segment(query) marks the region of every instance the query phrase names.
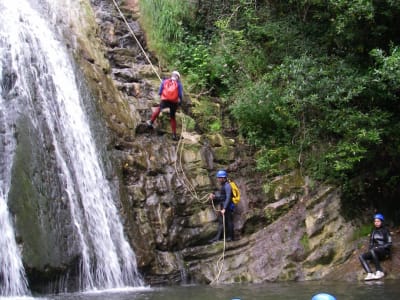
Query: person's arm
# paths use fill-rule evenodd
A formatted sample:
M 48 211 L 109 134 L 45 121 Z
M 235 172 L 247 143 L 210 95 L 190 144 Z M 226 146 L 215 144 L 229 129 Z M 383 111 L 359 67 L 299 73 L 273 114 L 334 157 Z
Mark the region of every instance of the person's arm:
M 371 235 L 370 233 L 369 246 L 369 250 L 373 249 L 374 245 L 374 236 L 375 230 L 372 230 Z
M 392 245 L 392 239 L 389 229 L 386 228 L 385 231 L 385 241 L 384 248 L 390 250 L 390 249 Z
M 159 88 L 158 95 L 161 96 L 163 89 L 165 79 L 163 79 L 161 83 Z
M 209 196 L 209 199 L 212 200 L 214 200 L 216 202 L 222 202 L 226 199 L 222 199 L 220 191 L 214 191 L 216 192 L 212 192 Z
M 178 104 L 181 105 L 183 97 L 183 87 L 180 81 L 178 81 Z

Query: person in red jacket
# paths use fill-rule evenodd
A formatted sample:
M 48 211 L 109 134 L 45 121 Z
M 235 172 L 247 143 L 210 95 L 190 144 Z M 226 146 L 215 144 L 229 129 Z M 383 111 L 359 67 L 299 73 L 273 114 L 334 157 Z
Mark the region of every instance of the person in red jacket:
M 176 120 L 175 116 L 178 105 L 181 105 L 183 96 L 183 89 L 182 85 L 180 81 L 180 73 L 177 71 L 173 71 L 170 78 L 163 80 L 160 86 L 158 94 L 159 94 L 161 101 L 159 106 L 153 113 L 150 120 L 149 119 L 146 123 L 149 128 L 153 128 L 153 124 L 156 119 L 160 113 L 164 108 L 169 108 L 170 112 L 170 123 L 172 132 L 172 136 L 173 140 L 178 140 L 176 133 Z

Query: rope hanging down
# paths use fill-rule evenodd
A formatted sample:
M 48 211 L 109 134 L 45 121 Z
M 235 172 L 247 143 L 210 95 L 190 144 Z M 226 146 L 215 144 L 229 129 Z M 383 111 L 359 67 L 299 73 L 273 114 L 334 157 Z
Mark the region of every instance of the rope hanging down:
M 147 60 L 151 66 L 153 70 L 159 79 L 161 82 L 162 80 L 156 69 L 152 63 L 146 52 L 137 38 L 128 22 L 120 9 L 118 3 L 117 5 L 116 0 L 113 0 L 113 2 L 121 17 L 127 26 L 131 34 L 134 38 L 141 50 L 145 56 Z
M 177 150 L 176 154 L 177 158 L 175 161 L 175 170 L 178 177 L 189 192 L 193 198 L 203 203 L 208 201 L 208 195 L 206 195 L 199 197 L 194 186 L 187 177 L 185 173 L 183 168 L 182 163 L 183 146 L 182 139 L 179 139 Z M 128 22 L 119 7 L 118 3 L 114 0 L 113 2 L 121 17 L 125 23 L 129 31 L 135 40 L 137 44 L 160 81 L 161 82 L 162 80 L 156 69 L 152 63 L 146 52 L 137 38 Z M 217 283 L 222 272 L 224 261 L 226 245 L 225 220 L 225 217 L 226 216 L 222 215 L 223 221 L 223 250 L 222 254 L 218 260 L 216 264 L 218 272 L 215 278 L 211 283 L 212 284 Z M 186 124 L 184 116 L 182 119 L 182 128 L 181 133 L 186 132 Z M 212 203 L 213 208 L 217 213 L 221 211 L 215 207 L 213 201 Z M 182 176 L 178 176 L 180 172 Z M 179 153 L 179 160 L 178 159 L 178 151 Z M 179 163 L 178 167 L 177 160 Z
M 182 163 L 183 146 L 182 139 L 179 140 L 177 147 L 177 151 L 176 155 L 178 156 L 178 150 L 179 152 L 179 160 L 177 156 L 175 163 L 175 171 L 177 175 L 178 179 L 180 179 L 182 183 L 189 192 L 193 198 L 203 203 L 208 201 L 208 194 L 204 195 L 203 197 L 199 197 L 195 188 L 186 175 L 183 168 Z M 214 279 L 210 284 L 215 284 L 219 282 L 219 278 L 222 273 L 224 262 L 226 247 L 226 241 L 225 220 L 225 216 L 226 215 L 222 214 L 223 232 L 223 250 L 221 255 L 218 259 L 216 263 L 217 273 Z M 182 123 L 182 134 L 186 129 L 186 122 L 183 116 Z M 211 201 L 213 209 L 216 213 L 220 213 L 222 211 L 216 208 L 213 201 Z M 179 175 L 181 172 L 182 176 Z M 179 166 L 177 165 L 179 161 Z
M 179 166 L 177 166 L 177 159 L 175 162 L 175 170 L 178 176 L 182 183 L 187 189 L 193 198 L 202 202 L 206 199 L 206 195 L 200 198 L 197 193 L 194 187 L 187 177 L 183 169 L 182 164 L 182 158 L 183 148 L 182 139 L 180 139 L 178 143 L 177 149 L 177 153 L 180 152 L 179 157 Z M 162 80 L 158 73 L 156 69 L 149 58 L 145 50 L 137 38 L 132 29 L 121 10 L 116 0 L 112 0 L 121 17 L 124 21 L 128 29 L 146 58 L 148 62 L 151 66 L 155 73 L 161 82 Z M 183 117 L 182 122 L 182 128 L 181 132 L 183 133 L 186 129 L 185 128 L 185 120 Z M 179 176 L 179 173 L 181 173 L 182 177 Z
M 174 164 L 175 168 L 175 171 L 182 183 L 189 192 L 191 196 L 192 197 L 197 200 L 203 203 L 207 202 L 208 200 L 208 196 L 207 194 L 201 197 L 198 195 L 196 190 L 194 186 L 187 177 L 183 168 L 182 161 L 183 150 L 184 150 L 183 144 L 183 140 L 181 139 L 180 138 L 177 147 L 177 154 L 176 152 L 177 157 Z M 187 132 L 186 131 L 186 121 L 184 115 L 182 118 L 182 128 L 181 133 Z M 178 151 L 179 153 L 179 159 L 178 156 Z

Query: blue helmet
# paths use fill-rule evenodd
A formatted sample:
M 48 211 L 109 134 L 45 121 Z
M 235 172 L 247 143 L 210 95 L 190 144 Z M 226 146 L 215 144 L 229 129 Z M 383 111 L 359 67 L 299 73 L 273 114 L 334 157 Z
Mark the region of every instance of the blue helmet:
M 311 300 L 335 300 L 337 299 L 333 296 L 329 294 L 324 293 L 321 293 L 314 295 Z
M 384 216 L 381 214 L 379 213 L 374 215 L 374 219 L 380 219 L 383 223 L 384 219 Z
M 226 178 L 227 176 L 227 172 L 224 170 L 219 170 L 216 175 L 217 178 Z

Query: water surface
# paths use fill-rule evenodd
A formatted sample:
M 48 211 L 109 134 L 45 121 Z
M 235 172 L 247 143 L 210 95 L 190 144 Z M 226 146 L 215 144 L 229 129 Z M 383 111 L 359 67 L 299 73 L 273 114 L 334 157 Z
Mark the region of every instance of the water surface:
M 273 300 L 285 299 L 310 300 L 314 294 L 325 292 L 334 295 L 337 300 L 345 299 L 350 300 L 396 300 L 400 299 L 400 281 L 387 279 L 383 281 L 365 282 L 299 282 L 279 283 L 245 284 L 209 286 L 195 285 L 153 288 L 154 287 L 141 288 L 121 289 L 84 293 L 67 294 L 50 296 L 42 296 L 42 298 L 54 300 L 190 300 L 203 300 L 207 299 L 220 300 L 229 300 L 233 299 L 250 300 Z

